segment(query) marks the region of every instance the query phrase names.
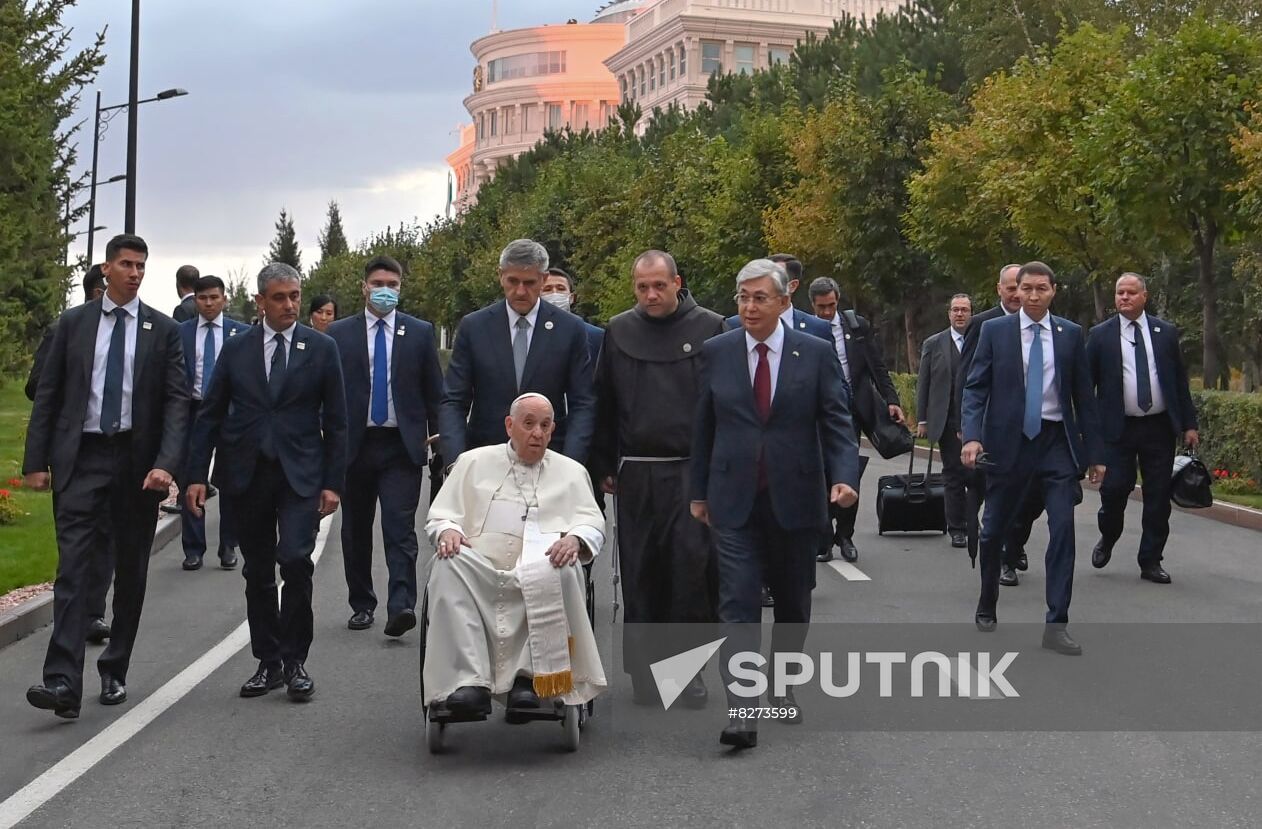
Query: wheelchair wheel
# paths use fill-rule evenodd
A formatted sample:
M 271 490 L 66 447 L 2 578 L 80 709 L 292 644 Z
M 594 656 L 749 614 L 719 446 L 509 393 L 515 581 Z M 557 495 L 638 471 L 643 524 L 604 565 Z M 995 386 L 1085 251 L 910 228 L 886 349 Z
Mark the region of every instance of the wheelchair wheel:
M 426 742 L 428 750 L 431 754 L 439 754 L 443 749 L 443 740 L 445 727 L 444 723 L 432 721 L 427 716 L 425 730 Z
M 561 723 L 565 733 L 565 746 L 567 750 L 573 752 L 578 750 L 580 743 L 580 722 L 582 717 L 581 710 L 582 706 L 572 705 L 566 705 Z

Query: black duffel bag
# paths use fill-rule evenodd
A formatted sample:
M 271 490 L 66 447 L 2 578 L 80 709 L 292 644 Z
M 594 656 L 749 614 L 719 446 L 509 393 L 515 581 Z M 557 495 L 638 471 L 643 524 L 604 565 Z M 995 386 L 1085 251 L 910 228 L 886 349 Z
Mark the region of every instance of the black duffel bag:
M 1173 466 L 1171 496 L 1173 503 L 1182 508 L 1206 508 L 1213 505 L 1212 486 L 1212 476 L 1202 461 L 1193 452 L 1189 451 L 1176 457 Z

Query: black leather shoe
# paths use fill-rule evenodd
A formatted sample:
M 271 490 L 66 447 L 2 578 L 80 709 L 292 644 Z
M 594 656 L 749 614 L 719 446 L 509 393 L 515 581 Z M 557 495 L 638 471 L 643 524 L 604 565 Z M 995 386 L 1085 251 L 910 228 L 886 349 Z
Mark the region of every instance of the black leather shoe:
M 116 705 L 125 702 L 127 698 L 127 693 L 124 684 L 119 680 L 111 676 L 101 676 L 102 688 L 99 698 L 101 705 Z
M 182 569 L 186 571 L 194 571 L 200 569 L 203 563 L 201 556 L 192 555 L 186 555 L 186 557 L 182 564 Z
M 99 645 L 104 643 L 111 636 L 111 630 L 110 625 L 106 623 L 104 619 L 99 617 L 93 617 L 89 622 L 85 638 L 88 643 Z
M 722 731 L 719 739 L 720 743 L 738 749 L 751 748 L 757 746 L 757 731 L 754 719 L 731 717 L 727 726 Z
M 240 696 L 249 698 L 265 695 L 270 691 L 285 686 L 285 680 L 280 665 L 270 665 L 260 662 L 256 673 L 241 686 Z
M 416 627 L 417 619 L 414 610 L 406 609 L 399 613 L 389 617 L 384 629 L 385 636 L 397 637 Z
M 859 553 L 851 538 L 842 538 L 839 543 L 839 546 L 842 559 L 851 563 L 857 561 Z
M 998 581 L 1000 585 L 1007 586 L 1016 586 L 1020 583 L 1016 571 L 1012 566 L 1004 565 L 1001 570 L 1001 574 Z
M 541 700 L 534 690 L 532 678 L 519 676 L 515 679 L 512 687 L 507 696 L 507 704 L 508 708 L 527 709 L 539 709 Z
M 470 715 L 487 715 L 492 712 L 490 688 L 475 686 L 464 686 L 455 690 L 446 698 L 445 703 L 448 710 L 455 714 Z
M 769 706 L 773 708 L 787 709 L 787 715 L 781 714 L 779 718 L 783 722 L 796 725 L 803 722 L 801 706 L 795 700 L 792 688 L 787 688 L 785 697 L 769 697 Z
M 996 629 L 997 621 L 994 616 L 979 613 L 975 615 L 975 624 L 978 630 L 982 632 L 992 632 Z
M 1105 546 L 1103 539 L 1097 543 L 1093 549 L 1091 559 L 1092 566 L 1098 569 L 1105 567 L 1109 562 L 1111 558 L 1111 548 Z
M 370 628 L 373 624 L 373 613 L 370 611 L 356 611 L 349 619 L 347 625 L 348 629 L 353 630 L 364 630 Z
M 774 598 L 769 587 L 764 586 L 762 589 L 761 600 L 761 606 L 765 608 L 774 607 L 775 603 Z
M 684 689 L 679 698 L 685 706 L 691 709 L 701 709 L 706 706 L 708 698 L 708 691 L 700 674 L 696 674 Z
M 219 553 L 220 565 L 223 570 L 231 570 L 236 568 L 238 564 L 238 556 L 235 548 L 225 548 Z
M 1171 577 L 1159 564 L 1148 567 L 1141 568 L 1140 575 L 1142 579 L 1154 582 L 1160 584 L 1171 584 Z
M 78 718 L 80 710 L 79 700 L 75 699 L 70 687 L 63 683 L 54 683 L 49 685 L 39 685 L 31 686 L 26 693 L 27 701 L 33 706 L 39 709 L 52 711 L 56 716 L 67 719 L 73 719 Z
M 967 535 L 963 532 L 950 532 L 951 542 L 951 546 L 954 548 L 965 548 L 967 545 Z
M 1042 639 L 1042 647 L 1053 650 L 1063 655 L 1081 655 L 1082 647 L 1071 638 L 1063 626 L 1047 626 L 1044 631 Z
M 286 692 L 290 700 L 305 701 L 314 694 L 315 684 L 306 671 L 303 663 L 298 662 L 285 665 Z
M 1015 569 L 1023 572 L 1028 570 L 1029 566 L 1028 555 L 1023 552 L 1018 555 L 1015 565 Z
M 817 562 L 824 563 L 833 560 L 834 556 L 832 550 L 831 542 L 827 547 L 823 547 L 817 554 L 816 558 Z

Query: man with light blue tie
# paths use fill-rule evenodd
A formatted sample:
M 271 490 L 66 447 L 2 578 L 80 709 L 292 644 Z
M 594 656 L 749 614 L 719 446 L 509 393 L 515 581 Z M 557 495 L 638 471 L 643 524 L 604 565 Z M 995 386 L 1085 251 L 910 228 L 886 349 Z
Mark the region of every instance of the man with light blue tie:
M 224 340 L 248 330 L 249 326 L 226 317 L 223 312 L 226 302 L 226 290 L 223 281 L 214 275 L 197 278 L 193 286 L 196 316 L 181 323 L 180 328 L 187 376 L 191 394 L 189 423 L 194 421 L 202 402 L 207 396 L 218 355 L 222 352 Z M 182 530 L 182 545 L 185 557 L 182 567 L 187 571 L 201 569 L 207 544 L 204 515 L 197 515 L 189 510 L 181 510 Z M 221 568 L 230 570 L 236 567 L 238 560 L 236 551 L 237 541 L 221 505 L 218 552 Z
M 961 460 L 968 469 L 981 465 L 987 470 L 986 502 L 980 541 L 981 591 L 974 621 L 980 631 L 993 631 L 996 625 L 1000 567 L 1005 537 L 1016 519 L 1029 487 L 1040 488 L 1049 520 L 1049 542 L 1045 560 L 1047 610 L 1042 646 L 1066 655 L 1080 655 L 1082 649 L 1066 632 L 1075 560 L 1074 508 L 1081 499 L 1079 480 L 1086 473 L 1094 484 L 1105 478 L 1095 397 L 1081 327 L 1048 311 L 1057 289 L 1054 271 L 1039 261 L 1021 266 L 1017 276 L 1022 305 L 1019 313 L 985 321 L 965 385 L 962 404 L 963 439 Z
M 332 324 L 326 333 L 337 343 L 344 377 L 348 414 L 348 464 L 341 530 L 344 566 L 352 614 L 346 626 L 353 631 L 372 627 L 377 604 L 372 575 L 374 522 L 379 502 L 388 579 L 386 636 L 397 637 L 416 626 L 418 538 L 414 527 L 430 439 L 437 436 L 439 407 L 444 387 L 433 325 L 397 310 L 404 272 L 399 262 L 388 256 L 377 256 L 366 263 L 362 288 L 366 309 Z

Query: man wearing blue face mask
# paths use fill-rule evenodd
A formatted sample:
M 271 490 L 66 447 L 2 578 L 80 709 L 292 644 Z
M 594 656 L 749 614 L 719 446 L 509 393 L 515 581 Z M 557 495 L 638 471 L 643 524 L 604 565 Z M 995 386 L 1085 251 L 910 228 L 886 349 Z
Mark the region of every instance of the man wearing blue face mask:
M 389 576 L 385 635 L 398 637 L 415 626 L 417 540 L 414 523 L 431 436 L 438 436 L 437 417 L 443 389 L 434 326 L 397 310 L 402 280 L 402 266 L 389 256 L 378 256 L 367 262 L 362 290 L 366 305 L 364 311 L 332 324 L 327 332 L 338 344 L 344 374 L 349 423 L 347 484 L 344 497 L 341 536 L 351 616 L 347 626 L 354 631 L 372 627 L 377 601 L 372 582 L 373 527 L 378 501 L 381 505 L 382 533 Z

